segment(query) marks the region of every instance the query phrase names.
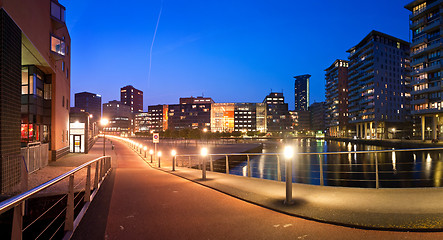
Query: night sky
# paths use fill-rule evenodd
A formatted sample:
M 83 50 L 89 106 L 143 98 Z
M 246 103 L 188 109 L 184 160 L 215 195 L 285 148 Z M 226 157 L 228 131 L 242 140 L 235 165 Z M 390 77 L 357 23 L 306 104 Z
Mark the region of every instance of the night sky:
M 336 58 L 347 59 L 347 50 L 355 45 L 374 29 L 409 41 L 408 20 L 409 13 L 403 6 L 411 1 L 397 0 L 370 0 L 362 1 L 348 0 L 302 1 L 226 0 L 222 1 L 194 0 L 153 0 L 123 1 L 59 0 L 66 8 L 66 21 L 72 39 L 71 76 L 71 97 L 74 104 L 74 93 L 85 91 L 100 94 L 103 102 L 120 99 L 120 88 L 126 85 L 132 85 L 144 92 L 144 111 L 148 105 L 178 103 L 179 97 L 202 96 L 212 97 L 215 102 L 261 102 L 270 91 L 283 92 L 290 109 L 294 108 L 293 75 L 312 74 L 310 102 L 324 101 L 324 71 Z M 154 43 L 152 44 L 157 22 L 158 26 Z

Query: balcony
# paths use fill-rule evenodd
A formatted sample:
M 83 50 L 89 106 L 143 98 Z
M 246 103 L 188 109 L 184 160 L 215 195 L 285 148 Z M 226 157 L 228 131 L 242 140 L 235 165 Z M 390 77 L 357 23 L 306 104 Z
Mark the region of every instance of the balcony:
M 423 56 L 425 57 L 418 58 L 413 60 L 411 64 L 411 66 L 415 66 L 421 64 L 426 63 L 428 60 L 427 56 Z
M 409 19 L 412 20 L 419 15 L 424 12 L 434 7 L 439 5 L 440 4 L 442 3 L 439 1 L 435 1 L 435 2 L 428 5 L 426 7 L 414 12 L 409 15 Z
M 425 79 L 421 79 L 413 81 L 411 83 L 412 86 L 418 85 L 423 83 L 427 82 L 427 79 L 423 78 Z
M 435 87 L 430 87 L 428 88 L 415 91 L 411 91 L 411 95 L 414 95 L 427 93 L 438 92 L 443 90 L 443 87 L 441 86 L 433 86 Z
M 54 1 L 51 1 L 51 16 L 52 22 L 54 25 L 56 29 L 60 28 L 65 26 L 65 7 Z
M 427 25 L 423 28 L 423 32 L 428 32 L 438 27 L 440 27 L 440 19 L 437 19 Z
M 411 105 L 415 105 L 426 104 L 430 101 L 426 98 L 421 99 L 411 100 Z

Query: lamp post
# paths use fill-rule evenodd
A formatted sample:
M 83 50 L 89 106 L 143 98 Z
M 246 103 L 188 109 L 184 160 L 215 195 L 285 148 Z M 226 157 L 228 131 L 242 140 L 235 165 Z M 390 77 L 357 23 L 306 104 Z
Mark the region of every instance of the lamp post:
M 172 171 L 175 171 L 175 167 L 176 157 L 176 151 L 174 150 L 171 151 L 172 159 Z
M 101 124 L 103 127 L 103 156 L 105 156 L 105 126 L 107 126 L 109 122 L 109 120 L 105 118 L 102 118 L 100 122 L 101 122 Z
M 396 129 L 394 128 L 392 129 L 393 135 L 393 139 L 395 139 L 395 137 Z
M 157 154 L 158 158 L 158 166 L 160 169 L 161 165 L 161 156 L 162 154 L 160 150 Z
M 206 157 L 208 154 L 208 149 L 205 147 L 201 149 L 202 163 L 202 180 L 206 180 Z
M 287 205 L 289 205 L 293 203 L 292 198 L 292 161 L 294 153 L 294 151 L 293 147 L 289 146 L 286 146 L 284 150 L 284 156 L 286 160 L 286 199 L 284 203 Z
M 147 148 L 145 145 L 143 149 L 144 151 L 144 158 L 147 158 Z
M 153 151 L 151 148 L 149 151 L 151 162 L 152 164 L 153 162 Z

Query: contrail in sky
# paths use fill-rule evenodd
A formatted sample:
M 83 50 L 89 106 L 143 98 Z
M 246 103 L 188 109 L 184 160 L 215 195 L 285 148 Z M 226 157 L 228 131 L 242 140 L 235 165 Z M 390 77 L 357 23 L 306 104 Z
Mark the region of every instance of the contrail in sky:
M 148 82 L 148 86 L 149 86 L 151 74 L 151 70 L 152 56 L 152 51 L 156 35 L 159 23 L 161 16 L 163 4 L 163 0 L 161 1 L 161 5 L 157 21 L 153 37 L 150 48 L 149 59 L 149 65 Z

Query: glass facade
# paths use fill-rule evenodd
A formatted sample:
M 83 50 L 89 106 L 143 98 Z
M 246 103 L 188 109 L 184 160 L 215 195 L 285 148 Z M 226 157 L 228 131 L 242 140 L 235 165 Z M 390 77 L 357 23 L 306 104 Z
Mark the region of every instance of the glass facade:
M 35 66 L 22 66 L 21 100 L 21 142 L 24 147 L 27 143 L 38 142 L 46 143 L 50 141 L 51 111 L 51 75 L 45 75 L 40 69 Z

